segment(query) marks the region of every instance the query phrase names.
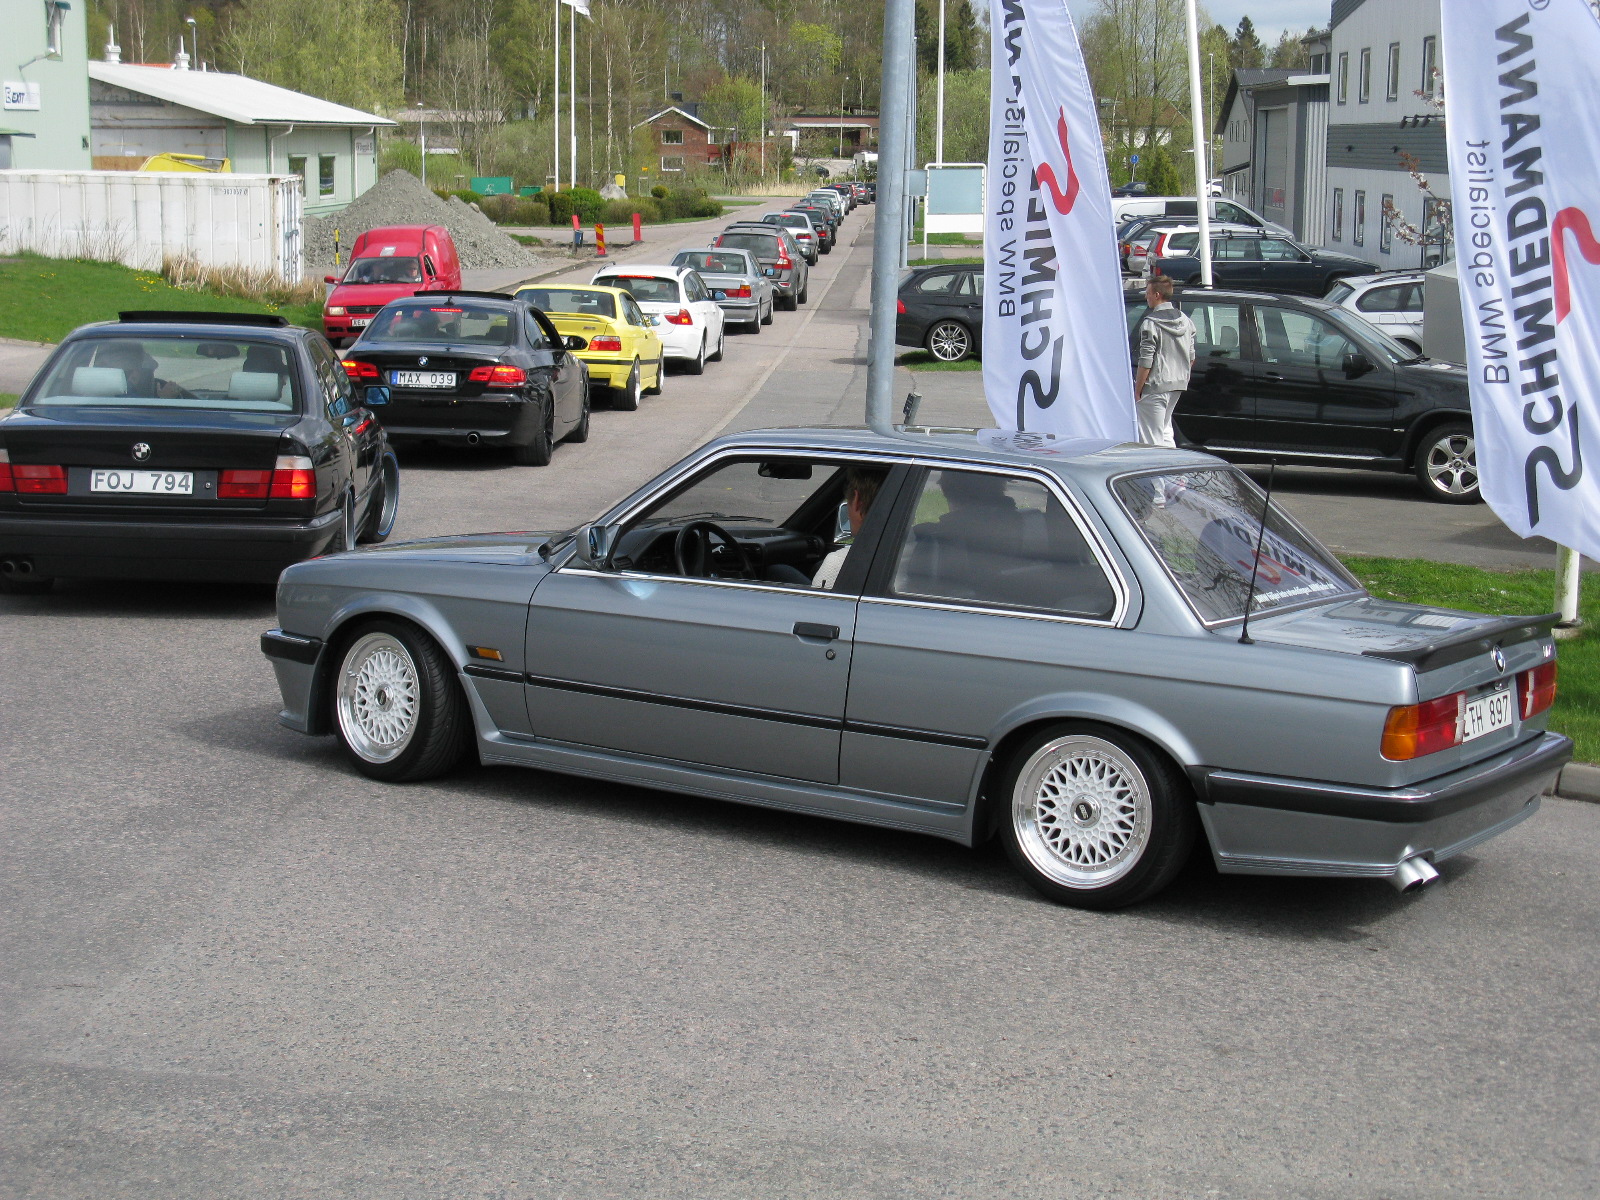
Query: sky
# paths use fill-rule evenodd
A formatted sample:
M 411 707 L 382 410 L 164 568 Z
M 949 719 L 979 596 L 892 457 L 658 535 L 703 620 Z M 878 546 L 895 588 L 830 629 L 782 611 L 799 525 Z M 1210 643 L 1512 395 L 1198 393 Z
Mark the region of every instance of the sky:
M 1275 43 L 1283 29 L 1288 28 L 1299 34 L 1312 27 L 1325 27 L 1329 21 L 1331 6 L 1329 0 L 1202 0 L 1202 4 L 1214 22 L 1233 31 L 1242 15 L 1250 16 L 1262 41 L 1269 45 Z M 1095 0 L 1069 0 L 1069 7 L 1075 20 L 1082 21 L 1095 7 Z

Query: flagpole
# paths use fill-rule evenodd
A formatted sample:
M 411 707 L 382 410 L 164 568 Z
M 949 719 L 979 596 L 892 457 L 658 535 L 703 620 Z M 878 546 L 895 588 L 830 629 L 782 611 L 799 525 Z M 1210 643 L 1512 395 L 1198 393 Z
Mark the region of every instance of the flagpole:
M 571 188 L 577 188 L 577 143 L 575 106 L 576 98 L 575 49 L 576 33 L 575 19 L 576 15 L 576 5 L 569 5 L 569 36 L 568 40 L 569 62 L 569 125 L 570 171 L 569 177 Z
M 1212 257 L 1211 253 L 1207 164 L 1202 141 L 1205 116 L 1202 99 L 1197 11 L 1197 0 L 1186 0 L 1186 12 L 1192 132 L 1198 223 L 1198 235 L 1202 286 L 1209 288 L 1213 285 Z
M 560 191 L 561 162 L 560 109 L 560 56 L 561 46 L 560 13 L 563 0 L 553 0 L 555 19 L 553 106 L 553 155 L 552 178 L 554 191 Z
M 936 103 L 935 144 L 934 162 L 942 164 L 944 161 L 945 63 L 946 20 L 946 0 L 940 0 L 938 29 Z
M 868 426 L 885 430 L 892 425 L 898 278 L 901 254 L 905 241 L 906 162 L 909 151 L 907 120 L 912 79 L 914 0 L 886 0 L 880 108 L 880 143 L 877 202 L 875 206 L 866 415 Z

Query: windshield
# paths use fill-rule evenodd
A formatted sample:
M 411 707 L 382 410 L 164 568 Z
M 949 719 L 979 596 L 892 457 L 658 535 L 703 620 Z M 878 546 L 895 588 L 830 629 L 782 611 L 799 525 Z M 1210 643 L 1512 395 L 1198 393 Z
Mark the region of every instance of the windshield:
M 232 337 L 170 336 L 144 337 L 90 337 L 73 342 L 40 385 L 30 404 L 36 406 L 197 409 L 237 412 L 295 412 L 297 384 L 288 346 Z
M 364 257 L 352 261 L 342 281 L 346 284 L 376 284 L 421 283 L 422 277 L 419 260 L 414 257 Z
M 1243 472 L 1226 467 L 1139 475 L 1116 480 L 1113 491 L 1204 623 L 1210 625 L 1243 617 L 1259 537 L 1261 549 L 1251 610 L 1253 616 L 1363 591 L 1360 586 L 1326 549 L 1275 505 L 1268 514 L 1264 537 L 1261 530 L 1262 492 Z
M 779 256 L 781 243 L 775 235 L 766 235 L 754 233 L 725 233 L 718 241 L 719 245 L 752 251 L 760 256 L 775 257 Z
M 1359 337 L 1377 347 L 1390 363 L 1404 363 L 1416 361 L 1424 356 L 1396 341 L 1376 325 L 1358 318 L 1360 322 Z
M 742 254 L 693 251 L 685 251 L 674 257 L 673 265 L 690 267 L 700 272 L 730 274 L 748 274 L 750 270 L 748 262 Z
M 615 297 L 608 292 L 585 288 L 539 287 L 519 290 L 516 294 L 516 298 L 530 303 L 547 313 L 573 314 L 611 319 L 616 316 Z
M 614 286 L 629 291 L 637 301 L 644 303 L 680 303 L 679 284 L 673 279 L 653 277 L 625 276 L 612 276 L 605 279 L 606 286 Z
M 407 342 L 450 343 L 507 346 L 515 342 L 511 310 L 463 303 L 444 305 L 422 301 L 392 302 L 376 316 L 362 341 L 387 340 Z
M 1339 281 L 1334 284 L 1323 297 L 1329 304 L 1342 305 L 1343 301 L 1353 294 L 1355 289 L 1347 282 Z

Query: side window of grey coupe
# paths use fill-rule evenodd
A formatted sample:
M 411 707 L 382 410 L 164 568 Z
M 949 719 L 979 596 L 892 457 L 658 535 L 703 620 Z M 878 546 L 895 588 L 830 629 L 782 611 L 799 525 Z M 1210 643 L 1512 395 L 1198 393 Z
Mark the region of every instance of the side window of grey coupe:
M 970 471 L 931 471 L 925 481 L 898 556 L 892 587 L 896 595 L 1102 619 L 1109 618 L 1115 605 L 1114 591 L 1075 521 L 1046 487 L 1032 480 Z

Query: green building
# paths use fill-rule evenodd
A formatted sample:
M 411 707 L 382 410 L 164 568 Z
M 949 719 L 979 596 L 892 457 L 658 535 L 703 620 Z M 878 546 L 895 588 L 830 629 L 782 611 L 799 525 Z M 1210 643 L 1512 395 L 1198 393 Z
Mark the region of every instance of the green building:
M 86 35 L 86 0 L 0 0 L 0 28 L 5 29 L 8 48 L 0 74 L 0 168 L 86 170 L 91 167 L 91 148 Z

